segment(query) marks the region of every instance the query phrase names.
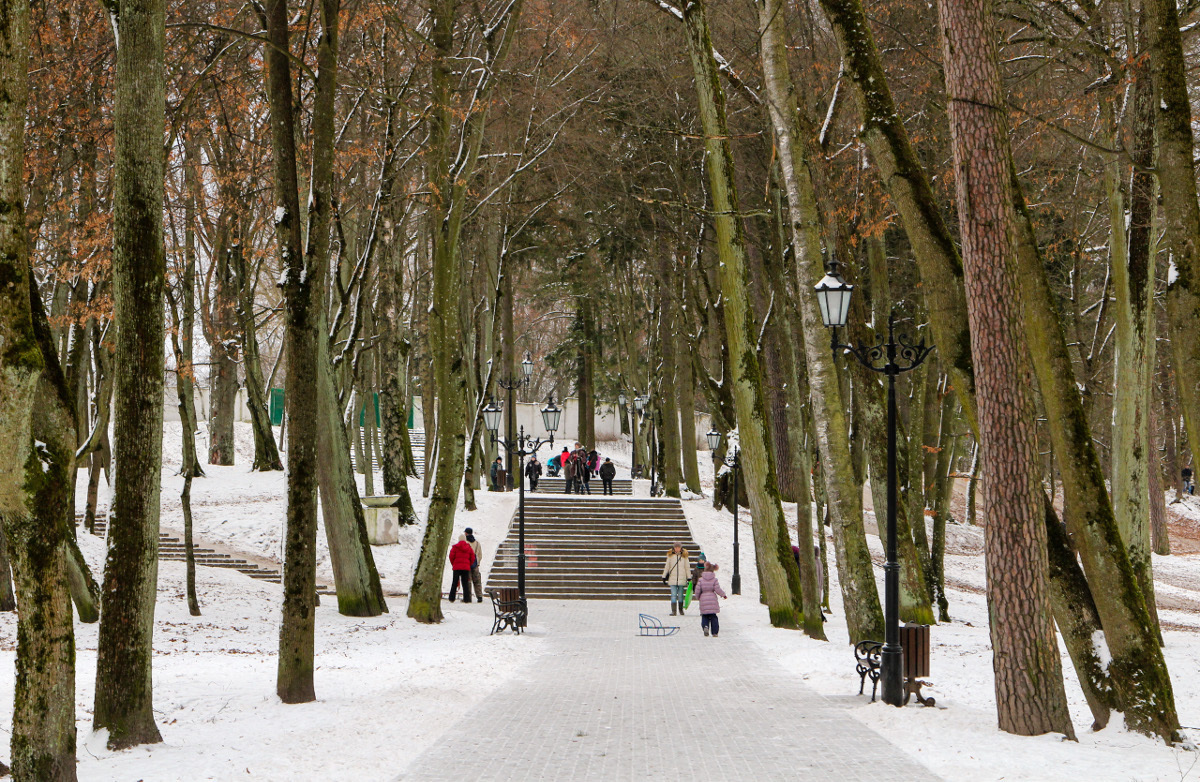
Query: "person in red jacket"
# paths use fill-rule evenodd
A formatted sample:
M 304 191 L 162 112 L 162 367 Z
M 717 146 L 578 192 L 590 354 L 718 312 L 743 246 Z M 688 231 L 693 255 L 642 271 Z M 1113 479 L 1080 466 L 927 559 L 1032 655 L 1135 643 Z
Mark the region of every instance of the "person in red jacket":
M 451 547 L 448 557 L 453 570 L 453 580 L 448 599 L 451 603 L 455 602 L 459 583 L 462 587 L 464 602 L 471 603 L 471 568 L 476 560 L 476 556 L 471 545 L 466 539 L 466 535 L 460 535 L 458 542 Z

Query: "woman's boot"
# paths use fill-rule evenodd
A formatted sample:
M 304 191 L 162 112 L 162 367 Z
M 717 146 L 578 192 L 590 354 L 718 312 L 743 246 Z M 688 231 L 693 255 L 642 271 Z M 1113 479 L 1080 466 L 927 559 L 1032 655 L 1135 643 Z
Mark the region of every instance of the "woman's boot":
M 677 603 L 673 601 L 671 603 L 671 616 L 675 616 L 676 615 L 677 607 Z

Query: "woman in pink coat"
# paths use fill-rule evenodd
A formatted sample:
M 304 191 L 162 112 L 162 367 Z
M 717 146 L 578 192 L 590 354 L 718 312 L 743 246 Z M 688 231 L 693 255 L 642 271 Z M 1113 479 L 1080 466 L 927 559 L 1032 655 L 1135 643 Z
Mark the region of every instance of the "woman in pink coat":
M 717 637 L 719 632 L 718 614 L 720 609 L 718 598 L 727 599 L 727 595 L 723 590 L 717 580 L 715 573 L 719 568 L 714 562 L 708 562 L 695 587 L 694 594 L 697 598 L 701 615 L 701 625 L 703 632 L 706 637 L 710 635 L 710 627 L 712 637 Z

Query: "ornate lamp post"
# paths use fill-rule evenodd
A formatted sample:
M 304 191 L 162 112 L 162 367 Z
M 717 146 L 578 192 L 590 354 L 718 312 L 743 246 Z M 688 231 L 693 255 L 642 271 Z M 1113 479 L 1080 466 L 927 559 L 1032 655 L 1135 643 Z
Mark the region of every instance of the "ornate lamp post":
M 507 436 L 511 439 L 516 428 L 516 411 L 514 397 L 514 390 L 529 385 L 533 369 L 533 362 L 527 351 L 525 358 L 521 363 L 522 377 L 518 379 L 514 377 L 499 377 L 495 380 L 498 386 L 508 391 L 506 424 L 505 429 Z M 514 486 L 515 477 L 512 460 L 512 454 L 510 450 L 507 461 L 507 487 L 510 491 Z M 518 465 L 518 470 L 523 469 L 523 465 Z
M 815 287 L 824 325 L 831 328 L 831 349 L 835 357 L 839 350 L 847 351 L 865 367 L 887 375 L 887 527 L 885 574 L 885 637 L 881 655 L 882 700 L 892 705 L 901 706 L 905 703 L 902 676 L 902 651 L 899 641 L 899 564 L 897 558 L 896 510 L 897 506 L 897 445 L 896 440 L 897 414 L 895 376 L 920 366 L 934 348 L 923 343 L 912 345 L 894 334 L 894 314 L 889 314 L 887 340 L 872 346 L 839 344 L 836 330 L 846 325 L 853 286 L 846 283 L 837 272 L 838 263 L 834 261 L 829 264 L 829 270 Z
M 740 470 L 739 448 L 734 444 L 730 454 L 727 454 L 724 463 L 731 468 L 733 476 L 733 573 L 731 579 L 731 590 L 733 594 L 741 594 L 739 538 L 738 505 L 738 477 Z M 706 438 L 713 456 L 714 466 L 717 462 L 716 451 L 720 445 L 723 435 L 714 429 L 706 433 Z
M 519 463 L 523 463 L 525 457 L 536 453 L 543 444 L 553 445 L 555 432 L 559 426 L 562 410 L 554 403 L 552 392 L 547 401 L 547 405 L 541 411 L 545 428 L 550 436 L 547 440 L 536 439 L 526 435 L 521 425 L 518 436 L 510 440 L 497 435 L 503 410 L 492 401 L 482 411 L 486 428 L 490 431 L 492 442 L 501 446 L 511 455 L 515 455 Z M 525 551 L 524 482 L 519 483 L 518 548 L 518 588 L 521 598 L 525 600 L 526 555 Z
M 640 423 L 644 416 L 644 409 L 647 399 L 646 397 L 639 395 L 635 395 L 633 402 L 635 410 L 635 414 L 633 424 L 633 454 L 631 475 L 631 479 L 636 478 L 641 476 L 641 469 L 637 462 L 639 453 L 637 447 L 637 434 Z

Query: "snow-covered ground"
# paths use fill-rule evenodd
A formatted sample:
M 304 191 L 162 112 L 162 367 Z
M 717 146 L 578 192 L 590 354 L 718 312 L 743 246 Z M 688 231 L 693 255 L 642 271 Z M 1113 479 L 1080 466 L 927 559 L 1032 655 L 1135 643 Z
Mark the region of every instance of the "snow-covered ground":
M 436 626 L 417 625 L 403 616 L 421 526 L 404 531 L 400 544 L 372 549 L 389 597 L 390 614 L 374 619 L 341 618 L 332 599 L 324 601 L 317 614 L 317 703 L 284 707 L 273 694 L 281 590 L 230 571 L 200 568 L 197 575 L 204 616 L 191 618 L 185 607 L 182 564 L 161 562 L 155 640 L 155 705 L 164 743 L 114 754 L 105 749 L 105 737 L 91 732 L 97 626 L 77 624 L 80 779 L 88 780 L 315 779 L 395 779 L 412 759 L 440 738 L 466 710 L 499 687 L 518 666 L 541 654 L 548 629 L 533 622 L 526 636 L 489 637 L 490 604 L 445 604 L 446 621 Z M 951 622 L 933 628 L 932 680 L 937 707 L 894 709 L 859 696 L 833 562 L 832 613 L 826 626 L 828 643 L 813 641 L 798 632 L 772 629 L 758 600 L 751 525 L 743 508 L 741 529 L 743 596 L 723 603 L 722 630 L 748 635 L 806 683 L 903 748 L 942 777 L 952 780 L 1200 780 L 1200 753 L 1171 747 L 1122 729 L 1119 720 L 1096 734 L 1066 654 L 1063 665 L 1078 743 L 1056 737 L 1018 738 L 997 730 L 985 599 L 981 529 L 965 526 L 950 527 L 946 563 Z M 284 474 L 248 472 L 252 446 L 248 427 L 238 426 L 238 466 L 205 468 L 209 476 L 193 483 L 196 538 L 277 563 L 280 558 L 285 505 Z M 1200 662 L 1200 553 L 1154 558 L 1165 640 L 1182 724 L 1200 726 L 1200 691 L 1193 673 Z M 732 519 L 704 498 L 682 503 L 697 542 L 720 566 L 725 587 L 732 570 Z M 481 492 L 476 513 L 460 512 L 457 527 L 473 526 L 485 547 L 485 564 L 503 537 L 516 505 L 516 494 Z M 180 531 L 179 424 L 169 424 L 164 438 L 163 529 Z M 1177 552 L 1200 552 L 1200 503 L 1191 499 L 1171 507 Z M 0 670 L 13 670 L 15 617 L 0 613 Z M 80 543 L 97 576 L 102 572 L 103 543 L 82 533 Z M 0 726 L 11 721 L 12 676 L 0 676 Z M 628 473 L 629 447 L 605 442 L 600 449 Z M 320 576 L 332 579 L 322 530 L 318 550 Z M 703 451 L 699 461 L 706 492 L 711 488 L 712 462 Z M 419 514 L 425 515 L 419 480 L 409 481 Z M 878 563 L 882 550 L 870 524 L 869 542 Z M 784 506 L 794 530 L 796 506 Z

